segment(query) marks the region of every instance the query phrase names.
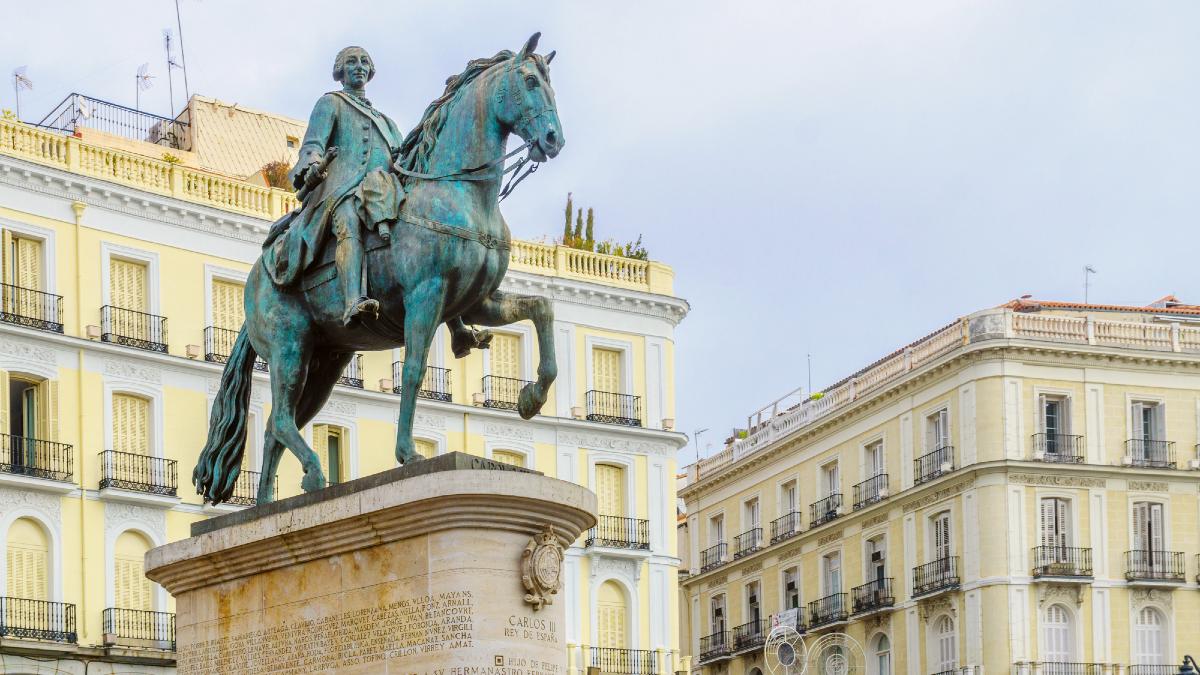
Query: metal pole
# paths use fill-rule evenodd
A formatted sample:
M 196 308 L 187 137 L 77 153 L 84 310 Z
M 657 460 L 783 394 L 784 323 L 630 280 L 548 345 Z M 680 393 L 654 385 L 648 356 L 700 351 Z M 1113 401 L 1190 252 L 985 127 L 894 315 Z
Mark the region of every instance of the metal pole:
M 700 435 L 709 430 L 709 428 L 703 428 L 695 431 L 693 435 L 693 440 L 695 445 L 696 457 L 696 461 L 698 462 L 700 458 L 700 452 L 699 439 Z
M 20 109 L 19 94 L 18 77 L 14 72 L 13 79 L 13 85 L 14 89 L 15 101 L 16 113 L 17 121 L 20 121 Z
M 175 0 L 177 19 L 177 28 L 180 39 L 181 61 L 181 66 L 183 71 L 185 90 L 185 98 L 190 100 L 190 89 L 188 83 L 186 60 L 181 22 L 180 5 L 179 0 Z

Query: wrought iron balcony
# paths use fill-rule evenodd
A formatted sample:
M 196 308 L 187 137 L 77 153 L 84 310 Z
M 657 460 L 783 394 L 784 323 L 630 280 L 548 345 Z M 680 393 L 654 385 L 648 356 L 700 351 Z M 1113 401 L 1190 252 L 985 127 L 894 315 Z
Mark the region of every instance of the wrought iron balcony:
M 99 484 L 100 489 L 113 488 L 174 497 L 177 493 L 177 461 L 163 458 L 115 451 L 100 452 L 102 475 Z
M 841 508 L 843 504 L 843 497 L 841 493 L 834 493 L 810 505 L 810 529 L 831 521 L 839 517 Z
M 1143 664 L 1141 665 L 1130 665 L 1126 671 L 1127 675 L 1178 675 L 1187 671 L 1182 670 L 1179 665 L 1169 664 L 1157 664 L 1149 665 Z
M 600 515 L 596 526 L 590 529 L 584 547 L 590 547 L 594 546 L 640 550 L 649 550 L 648 520 L 615 516 Z
M 10 638 L 49 641 L 64 643 L 73 643 L 77 641 L 75 604 L 9 597 L 0 597 L 0 638 Z
M 1014 671 L 1017 675 L 1104 675 L 1105 665 L 1096 663 L 1061 662 L 1017 662 Z
M 590 667 L 597 668 L 602 675 L 659 675 L 658 665 L 653 651 L 616 648 L 590 647 Z
M 261 478 L 261 473 L 259 472 L 242 469 L 235 480 L 234 492 L 226 502 L 233 505 L 248 506 L 252 506 L 256 505 L 258 490 Z
M 157 144 L 176 149 L 189 150 L 191 147 L 188 122 L 164 117 L 75 93 L 70 94 L 39 122 L 37 126 L 73 134 L 80 128 L 94 129 L 127 139 Z
M 801 530 L 801 513 L 792 511 L 771 522 L 771 539 L 770 543 L 774 544 L 800 534 Z
M 884 473 L 872 477 L 853 486 L 853 492 L 854 500 L 853 509 L 858 510 L 867 506 L 885 499 L 888 495 L 888 475 Z
M 723 542 L 701 551 L 701 573 L 717 568 L 727 562 L 727 544 Z
M 1186 571 L 1184 552 L 1148 550 L 1132 550 L 1125 552 L 1125 576 L 1128 581 L 1149 581 L 1184 582 Z
M 342 385 L 362 389 L 364 385 L 362 359 L 362 354 L 356 353 L 345 368 L 335 383 Z
M 954 446 L 943 446 L 914 460 L 914 484 L 919 485 L 937 478 L 954 470 Z
M 1063 463 L 1083 463 L 1085 459 L 1084 453 L 1083 436 L 1062 434 L 1037 433 L 1033 435 L 1033 450 L 1035 460 L 1039 461 Z
M 209 326 L 204 329 L 204 339 L 205 361 L 219 363 L 226 363 L 231 353 L 239 331 L 226 329 L 214 326 Z M 260 357 L 256 356 L 254 366 L 255 370 L 265 372 L 269 369 L 267 362 Z
M 589 390 L 586 394 L 586 420 L 628 426 L 640 427 L 642 423 L 642 404 L 639 396 L 594 390 Z
M 4 284 L 0 284 L 0 321 L 26 327 L 58 333 L 64 333 L 62 318 L 62 297 L 60 296 L 18 286 Z
M 489 375 L 482 378 L 484 399 L 483 406 L 487 408 L 510 410 L 516 411 L 519 398 L 519 394 L 523 387 L 531 382 L 525 380 Z
M 830 624 L 847 621 L 848 617 L 849 602 L 847 593 L 837 593 L 809 602 L 809 614 L 808 629 L 812 630 Z
M 68 444 L 0 433 L 0 473 L 14 474 L 56 481 L 73 482 L 73 447 Z
M 1170 441 L 1143 439 L 1128 439 L 1126 443 L 1126 462 L 1131 466 L 1147 468 L 1165 468 L 1172 469 L 1177 468 L 1174 449 L 1174 442 Z
M 851 592 L 853 604 L 853 613 L 858 614 L 875 611 L 893 606 L 895 602 L 893 590 L 893 581 L 891 577 L 877 579 L 862 585 L 853 588 Z
M 452 402 L 451 383 L 451 373 L 449 369 L 431 366 L 427 366 L 417 396 L 421 398 L 446 402 Z M 402 381 L 403 361 L 397 361 L 392 364 L 393 382 L 393 393 L 402 394 Z
M 766 620 L 756 620 L 734 627 L 732 631 L 732 652 L 739 653 L 762 648 L 770 629 Z
M 918 566 L 913 569 L 913 597 L 918 597 L 942 591 L 951 590 L 959 588 L 961 582 L 958 569 L 958 556 L 950 556 Z
M 176 647 L 175 632 L 175 614 L 171 613 L 115 608 L 106 608 L 102 612 L 103 635 L 104 645 L 121 645 L 161 649 L 174 651 Z
M 699 660 L 701 664 L 729 657 L 731 653 L 730 649 L 731 645 L 728 631 L 722 631 L 706 636 L 700 638 Z
M 167 353 L 167 321 L 165 317 L 105 304 L 101 309 L 101 341 L 151 351 Z
M 735 537 L 734 560 L 738 559 L 757 551 L 762 547 L 763 539 L 763 531 L 761 527 L 755 527 L 740 534 Z
M 1036 578 L 1052 577 L 1092 578 L 1093 574 L 1092 561 L 1092 548 L 1049 546 L 1038 546 L 1033 548 L 1032 553 L 1033 563 L 1032 576 Z

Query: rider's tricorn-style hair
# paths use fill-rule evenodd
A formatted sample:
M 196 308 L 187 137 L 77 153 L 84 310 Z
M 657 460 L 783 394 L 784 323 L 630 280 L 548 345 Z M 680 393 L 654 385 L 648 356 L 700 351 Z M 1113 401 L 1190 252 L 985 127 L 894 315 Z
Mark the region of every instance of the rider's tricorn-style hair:
M 338 82 L 343 82 L 343 72 L 346 58 L 352 50 L 357 50 L 361 52 L 369 58 L 370 56 L 366 49 L 362 47 L 353 45 L 344 48 L 339 51 L 335 58 L 332 75 L 334 80 Z M 370 65 L 368 75 L 368 82 L 372 79 L 375 73 L 375 67 L 373 59 L 369 60 Z

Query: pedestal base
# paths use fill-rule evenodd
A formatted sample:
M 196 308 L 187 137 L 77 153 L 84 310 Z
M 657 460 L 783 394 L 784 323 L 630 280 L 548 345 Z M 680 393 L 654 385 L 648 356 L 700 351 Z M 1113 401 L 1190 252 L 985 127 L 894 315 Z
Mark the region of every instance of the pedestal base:
M 179 674 L 405 674 L 563 675 L 567 669 L 563 602 L 553 595 L 561 569 L 561 551 L 594 523 L 595 495 L 577 485 L 458 452 L 279 502 L 194 524 L 193 537 L 148 552 L 146 574 L 176 596 Z

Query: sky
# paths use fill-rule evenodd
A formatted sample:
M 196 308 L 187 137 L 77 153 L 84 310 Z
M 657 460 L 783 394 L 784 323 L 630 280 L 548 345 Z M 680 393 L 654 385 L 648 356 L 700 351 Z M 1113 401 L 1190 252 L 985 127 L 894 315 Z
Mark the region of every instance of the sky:
M 190 91 L 304 119 L 318 95 L 335 87 L 329 75 L 336 50 L 350 43 L 368 47 L 380 70 L 367 89 L 372 101 L 407 130 L 467 60 L 519 47 L 534 30 L 543 34 L 539 51 L 558 50 L 551 70 L 566 147 L 503 204 L 513 235 L 531 240 L 560 234 L 566 194 L 595 211 L 597 238 L 642 238 L 652 257 L 674 267 L 677 291 L 693 308 L 676 332 L 677 429 L 689 434 L 704 427 L 698 451 L 709 455 L 752 411 L 809 380 L 817 390 L 962 315 L 1029 294 L 1041 299 L 1083 300 L 1085 264 L 1094 266 L 1089 299 L 1095 302 L 1144 304 L 1169 293 L 1200 304 L 1197 268 L 1200 153 L 1200 3 L 1080 1 L 734 2 L 360 2 L 180 0 Z M 6 15 L 0 47 L 0 72 L 25 64 L 36 89 L 22 94 L 22 117 L 36 122 L 71 91 L 132 106 L 137 65 L 149 61 L 155 87 L 143 95 L 143 109 L 170 112 L 161 30 L 176 25 L 173 0 L 110 1 L 27 3 Z M 0 88 L 0 107 L 13 108 L 11 86 Z M 175 76 L 176 106 L 183 105 L 183 78 Z M 679 457 L 695 459 L 694 442 Z

